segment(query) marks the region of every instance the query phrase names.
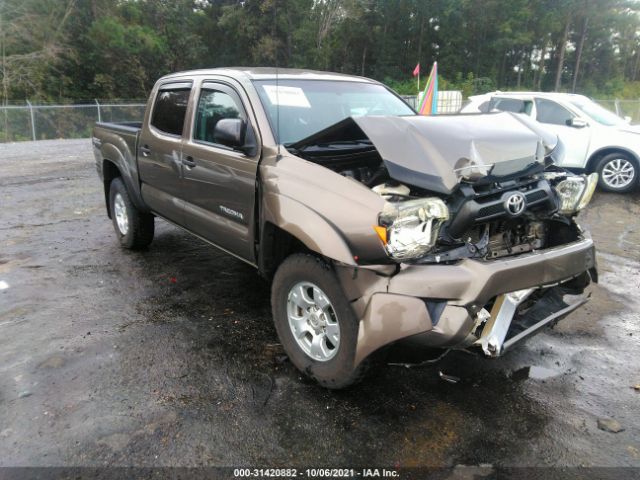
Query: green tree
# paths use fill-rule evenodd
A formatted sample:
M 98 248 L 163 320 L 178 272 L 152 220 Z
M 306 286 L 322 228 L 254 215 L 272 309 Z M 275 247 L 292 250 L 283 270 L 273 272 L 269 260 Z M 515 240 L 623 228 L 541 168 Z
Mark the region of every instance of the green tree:
M 438 60 L 441 86 L 473 93 L 491 88 L 575 90 L 600 95 L 634 94 L 640 90 L 632 82 L 640 82 L 640 37 L 637 0 L 380 0 L 1 0 L 0 5 L 0 70 L 3 100 L 28 98 L 38 100 L 145 97 L 157 78 L 169 72 L 204 67 L 239 66 L 273 66 L 320 69 L 369 76 L 415 92 L 415 82 L 410 73 L 419 61 L 423 77 Z

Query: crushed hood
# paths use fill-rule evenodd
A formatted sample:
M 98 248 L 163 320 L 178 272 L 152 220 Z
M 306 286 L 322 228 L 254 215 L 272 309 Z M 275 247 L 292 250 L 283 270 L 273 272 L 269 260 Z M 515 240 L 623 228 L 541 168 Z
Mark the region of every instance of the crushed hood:
M 544 164 L 544 157 L 555 147 L 557 137 L 538 127 L 532 122 L 519 115 L 505 112 L 496 114 L 480 115 L 424 116 L 373 116 L 351 117 L 373 144 L 383 159 L 391 177 L 402 182 L 443 194 L 450 194 L 461 180 L 473 182 L 485 177 L 505 177 Z

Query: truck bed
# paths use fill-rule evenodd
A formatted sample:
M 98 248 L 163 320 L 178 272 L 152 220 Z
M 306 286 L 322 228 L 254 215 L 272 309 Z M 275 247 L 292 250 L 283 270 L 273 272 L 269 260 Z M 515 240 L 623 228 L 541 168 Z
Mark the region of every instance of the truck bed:
M 94 147 L 97 151 L 101 151 L 105 148 L 112 150 L 116 150 L 120 155 L 114 154 L 114 159 L 120 157 L 123 164 L 119 165 L 121 171 L 126 172 L 125 176 L 132 175 L 132 178 L 126 178 L 132 181 L 131 185 L 137 184 L 137 154 L 138 140 L 141 130 L 142 122 L 96 122 L 93 132 L 92 141 Z M 102 170 L 102 160 L 99 154 L 96 158 L 98 171 Z
M 131 133 L 136 133 L 140 131 L 142 127 L 142 122 L 96 122 L 95 126 L 98 128 L 101 128 L 113 131 Z

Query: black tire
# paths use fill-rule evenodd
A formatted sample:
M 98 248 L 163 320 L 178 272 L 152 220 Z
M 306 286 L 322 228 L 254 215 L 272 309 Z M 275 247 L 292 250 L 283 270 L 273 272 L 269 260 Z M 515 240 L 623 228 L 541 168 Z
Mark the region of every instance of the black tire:
M 619 193 L 625 193 L 631 191 L 638 185 L 638 181 L 640 170 L 636 159 L 627 154 L 614 152 L 603 157 L 596 166 L 596 171 L 599 175 L 598 184 L 599 188 L 604 191 Z M 617 187 L 604 179 L 603 172 L 608 165 L 611 167 L 616 160 L 629 163 L 633 168 L 633 179 L 627 184 Z
M 139 211 L 132 203 L 123 181 L 118 177 L 111 182 L 109 193 L 109 204 L 113 224 L 120 243 L 123 247 L 134 250 L 146 248 L 152 242 L 154 235 L 154 215 Z M 124 233 L 119 226 L 116 216 L 116 208 L 115 203 L 118 196 L 121 198 L 125 208 L 128 222 L 128 227 Z
M 354 368 L 354 363 L 359 323 L 341 287 L 338 279 L 329 264 L 317 257 L 306 254 L 295 254 L 288 257 L 279 267 L 273 280 L 271 298 L 273 315 L 276 329 L 283 347 L 293 364 L 302 372 L 326 388 L 337 389 L 345 388 L 361 380 L 365 375 L 371 360 L 365 360 Z M 287 305 L 290 290 L 300 282 L 309 282 L 319 287 L 329 300 L 337 317 L 340 334 L 340 341 L 337 351 L 331 359 L 323 361 L 317 361 L 305 352 L 298 343 L 289 325 Z

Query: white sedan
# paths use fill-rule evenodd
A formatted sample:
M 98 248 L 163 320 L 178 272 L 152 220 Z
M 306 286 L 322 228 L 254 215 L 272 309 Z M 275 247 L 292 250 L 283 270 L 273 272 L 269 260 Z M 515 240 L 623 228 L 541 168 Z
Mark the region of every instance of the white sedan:
M 550 130 L 556 133 L 565 145 L 566 154 L 562 166 L 571 169 L 598 173 L 600 189 L 615 192 L 627 192 L 637 187 L 640 174 L 640 127 L 629 125 L 627 120 L 623 119 L 584 96 L 575 94 L 531 92 L 494 92 L 488 94 L 473 96 L 460 113 L 484 113 L 497 110 L 525 114 L 544 124 Z

